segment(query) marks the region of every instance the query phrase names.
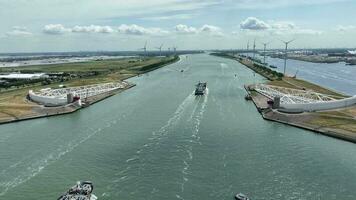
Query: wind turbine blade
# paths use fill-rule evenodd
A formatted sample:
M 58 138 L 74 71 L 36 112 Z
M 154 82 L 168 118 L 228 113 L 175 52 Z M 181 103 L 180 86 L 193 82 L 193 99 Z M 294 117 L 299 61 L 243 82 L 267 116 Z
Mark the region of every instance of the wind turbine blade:
M 277 39 L 284 43 L 288 43 L 287 42 L 281 39 Z
M 293 39 L 287 42 L 285 43 L 289 43 L 288 44 L 296 40 L 297 39 Z

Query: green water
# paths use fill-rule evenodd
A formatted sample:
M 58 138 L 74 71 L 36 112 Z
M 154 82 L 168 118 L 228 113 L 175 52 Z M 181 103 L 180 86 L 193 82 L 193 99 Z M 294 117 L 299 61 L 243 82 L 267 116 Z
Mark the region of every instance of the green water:
M 0 200 L 44 200 L 55 199 L 78 180 L 92 180 L 95 185 L 94 193 L 102 200 L 107 199 L 138 200 L 142 199 L 161 200 L 173 199 L 200 200 L 231 199 L 236 192 L 247 193 L 254 200 L 269 199 L 324 199 L 351 200 L 356 199 L 356 145 L 280 124 L 264 121 L 257 112 L 253 104 L 244 100 L 244 84 L 262 81 L 261 77 L 254 77 L 253 73 L 235 61 L 204 55 L 190 55 L 179 62 L 139 77 L 131 79 L 138 86 L 73 114 L 4 125 L 0 126 Z M 208 82 L 208 94 L 202 98 L 193 96 L 194 86 L 199 80 Z M 179 71 L 185 69 L 184 74 Z

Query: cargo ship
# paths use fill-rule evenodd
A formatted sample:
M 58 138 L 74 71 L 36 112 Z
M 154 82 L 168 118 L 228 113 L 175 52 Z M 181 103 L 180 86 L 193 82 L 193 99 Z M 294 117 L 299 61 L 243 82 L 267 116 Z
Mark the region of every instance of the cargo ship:
M 92 182 L 88 181 L 84 181 L 80 182 L 80 180 L 77 184 L 72 187 L 64 194 L 60 196 L 57 200 L 97 200 L 97 197 L 93 194 L 92 193 L 94 188 Z
M 206 81 L 205 83 L 200 82 L 196 85 L 195 94 L 197 96 L 204 95 L 206 90 L 207 85 Z

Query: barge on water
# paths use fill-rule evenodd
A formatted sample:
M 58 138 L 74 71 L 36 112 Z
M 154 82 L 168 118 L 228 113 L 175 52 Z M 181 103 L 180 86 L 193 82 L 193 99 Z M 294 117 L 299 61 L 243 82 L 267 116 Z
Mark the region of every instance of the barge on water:
M 195 94 L 197 96 L 204 95 L 206 91 L 207 84 L 206 82 L 204 83 L 200 82 L 196 85 Z

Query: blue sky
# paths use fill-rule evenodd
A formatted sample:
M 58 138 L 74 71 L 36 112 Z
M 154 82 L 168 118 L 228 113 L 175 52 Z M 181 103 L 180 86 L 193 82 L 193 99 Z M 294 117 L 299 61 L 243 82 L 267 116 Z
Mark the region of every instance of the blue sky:
M 147 39 L 149 48 L 153 49 L 163 43 L 165 48 L 176 46 L 180 49 L 221 49 L 242 48 L 246 46 L 247 41 L 256 39 L 258 47 L 263 42 L 271 42 L 270 47 L 277 48 L 283 47 L 279 40 L 296 39 L 291 48 L 313 48 L 356 47 L 356 2 L 351 0 L 199 0 L 60 0 L 0 0 L 0 52 L 18 52 L 108 50 L 136 50 L 142 47 Z

